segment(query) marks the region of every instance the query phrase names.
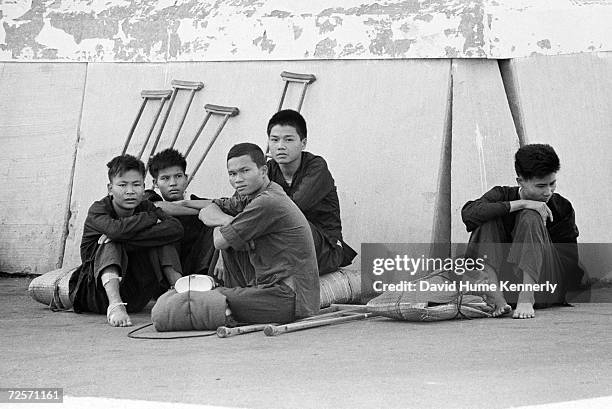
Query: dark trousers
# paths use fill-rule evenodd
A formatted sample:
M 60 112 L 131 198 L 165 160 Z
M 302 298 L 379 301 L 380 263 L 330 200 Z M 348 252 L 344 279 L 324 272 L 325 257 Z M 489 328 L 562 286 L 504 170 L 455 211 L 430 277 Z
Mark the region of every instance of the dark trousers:
M 332 240 L 328 239 L 319 228 L 309 222 L 315 246 L 319 275 L 321 275 L 337 271 L 342 264 L 344 252 L 342 245 L 336 243 L 332 243 Z
M 261 285 L 255 285 L 255 271 L 250 261 L 248 252 L 230 249 L 222 251 L 225 272 L 222 278 L 224 286 L 218 288 L 219 292 L 226 296 L 227 302 L 233 317 L 237 321 L 243 323 L 287 323 L 295 320 L 295 292 L 287 285 L 281 282 L 273 284 Z
M 536 306 L 543 307 L 555 304 L 561 304 L 565 302 L 566 282 L 560 257 L 539 214 L 532 210 L 521 210 L 517 216 L 514 227 L 511 232 L 507 232 L 501 219 L 495 219 L 485 223 L 472 232 L 466 255 L 470 257 L 483 257 L 486 263 L 495 269 L 500 281 L 508 281 L 512 283 L 523 283 L 523 272 L 529 274 L 535 283 L 542 284 L 547 282 L 558 284 L 554 293 L 543 291 L 534 293 Z M 509 303 L 516 303 L 518 296 L 518 292 L 504 292 L 504 296 Z
M 284 324 L 295 320 L 295 293 L 290 287 L 282 283 L 280 283 L 270 286 L 237 287 L 233 288 L 221 287 L 217 290 L 225 296 L 229 307 L 235 320 L 242 323 L 273 323 Z
M 183 275 L 200 274 L 208 274 L 211 262 L 215 251 L 213 239 L 213 228 L 206 226 L 199 220 L 197 216 L 178 216 L 177 218 L 182 224 L 184 231 L 184 235 L 183 239 L 176 243 L 181 262 Z
M 82 266 L 78 278 L 73 304 L 75 312 L 85 312 L 106 313 L 109 303 L 107 295 L 101 281 L 101 275 L 107 267 L 116 266 L 121 277 L 119 288 L 122 301 L 126 303 L 127 312 L 137 312 L 142 310 L 155 294 L 156 296 L 169 287 L 164 277 L 162 267 L 171 266 L 177 271 L 181 272 L 181 266 L 175 246 L 169 245 L 151 248 L 139 248 L 129 247 L 121 243 L 111 242 L 98 246 L 93 261 Z

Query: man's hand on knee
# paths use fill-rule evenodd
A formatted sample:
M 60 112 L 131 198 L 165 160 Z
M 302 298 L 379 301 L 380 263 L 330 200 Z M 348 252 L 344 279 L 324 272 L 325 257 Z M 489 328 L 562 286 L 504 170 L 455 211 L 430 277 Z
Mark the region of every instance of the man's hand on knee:
M 544 223 L 546 223 L 547 219 L 550 219 L 551 223 L 553 220 L 553 215 L 551 210 L 545 202 L 529 200 L 518 200 L 511 203 L 511 212 L 525 209 L 534 210 L 538 212 Z

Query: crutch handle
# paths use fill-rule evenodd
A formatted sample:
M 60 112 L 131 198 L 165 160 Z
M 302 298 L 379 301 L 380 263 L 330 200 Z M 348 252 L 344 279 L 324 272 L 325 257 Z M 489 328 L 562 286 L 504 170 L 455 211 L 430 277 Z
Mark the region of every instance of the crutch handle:
M 172 90 L 144 90 L 140 93 L 142 98 L 153 99 L 169 99 L 172 94 Z
M 311 74 L 302 74 L 283 71 L 280 75 L 283 80 L 287 81 L 296 82 L 300 82 L 309 84 L 314 82 L 316 79 L 315 75 Z
M 239 114 L 239 109 L 236 107 L 230 107 L 210 104 L 206 104 L 204 108 L 207 112 L 219 114 L 224 115 L 228 115 L 231 117 L 235 116 Z
M 170 85 L 174 88 L 184 89 L 189 90 L 198 90 L 202 89 L 205 85 L 201 82 L 199 82 L 180 80 L 172 80 Z

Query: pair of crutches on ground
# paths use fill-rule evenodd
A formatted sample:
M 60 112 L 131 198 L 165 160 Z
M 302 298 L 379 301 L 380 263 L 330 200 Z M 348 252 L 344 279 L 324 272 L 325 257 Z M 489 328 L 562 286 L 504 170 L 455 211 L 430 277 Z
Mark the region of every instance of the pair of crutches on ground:
M 203 88 L 204 84 L 200 82 L 173 80 L 171 84 L 173 90 L 142 90 L 141 95 L 143 100 L 126 139 L 121 153 L 126 154 L 137 126 L 148 103 L 154 101 L 158 101 L 158 106 L 141 148 L 137 156 L 141 160 L 153 133 L 157 125 L 157 133 L 154 139 L 147 161 L 154 155 L 162 136 L 163 131 L 179 91 L 189 91 L 189 95 L 176 129 L 175 130 L 169 148 L 174 148 L 192 103 L 195 93 Z M 193 148 L 212 115 L 221 115 L 222 119 L 203 153 L 191 172 L 186 184 L 189 185 L 205 159 L 230 117 L 239 115 L 239 108 L 208 104 L 203 107 L 207 113 L 184 154 L 186 158 Z M 168 100 L 167 107 L 158 127 L 159 119 L 165 105 Z
M 331 306 L 321 310 L 321 313 L 315 316 L 299 320 L 292 323 L 280 325 L 275 323 L 260 324 L 232 327 L 228 327 L 222 326 L 217 329 L 217 336 L 221 338 L 226 338 L 234 336 L 263 331 L 266 336 L 276 336 L 281 334 L 330 325 L 338 324 L 346 322 L 365 319 L 375 315 L 367 310 L 367 306 L 363 305 L 337 304 L 332 304 Z

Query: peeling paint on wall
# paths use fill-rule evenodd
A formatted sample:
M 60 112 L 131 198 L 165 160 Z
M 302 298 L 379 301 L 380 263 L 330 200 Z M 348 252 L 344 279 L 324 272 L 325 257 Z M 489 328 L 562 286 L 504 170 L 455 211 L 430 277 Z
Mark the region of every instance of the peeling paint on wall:
M 509 58 L 540 54 L 558 54 L 612 49 L 612 1 L 598 0 L 384 0 L 380 1 L 348 0 L 296 2 L 277 0 L 230 0 L 208 1 L 186 0 L 92 0 L 88 1 L 60 0 L 0 1 L 0 60 L 129 61 L 153 61 L 271 60 L 333 58 L 350 59 L 395 58 Z

